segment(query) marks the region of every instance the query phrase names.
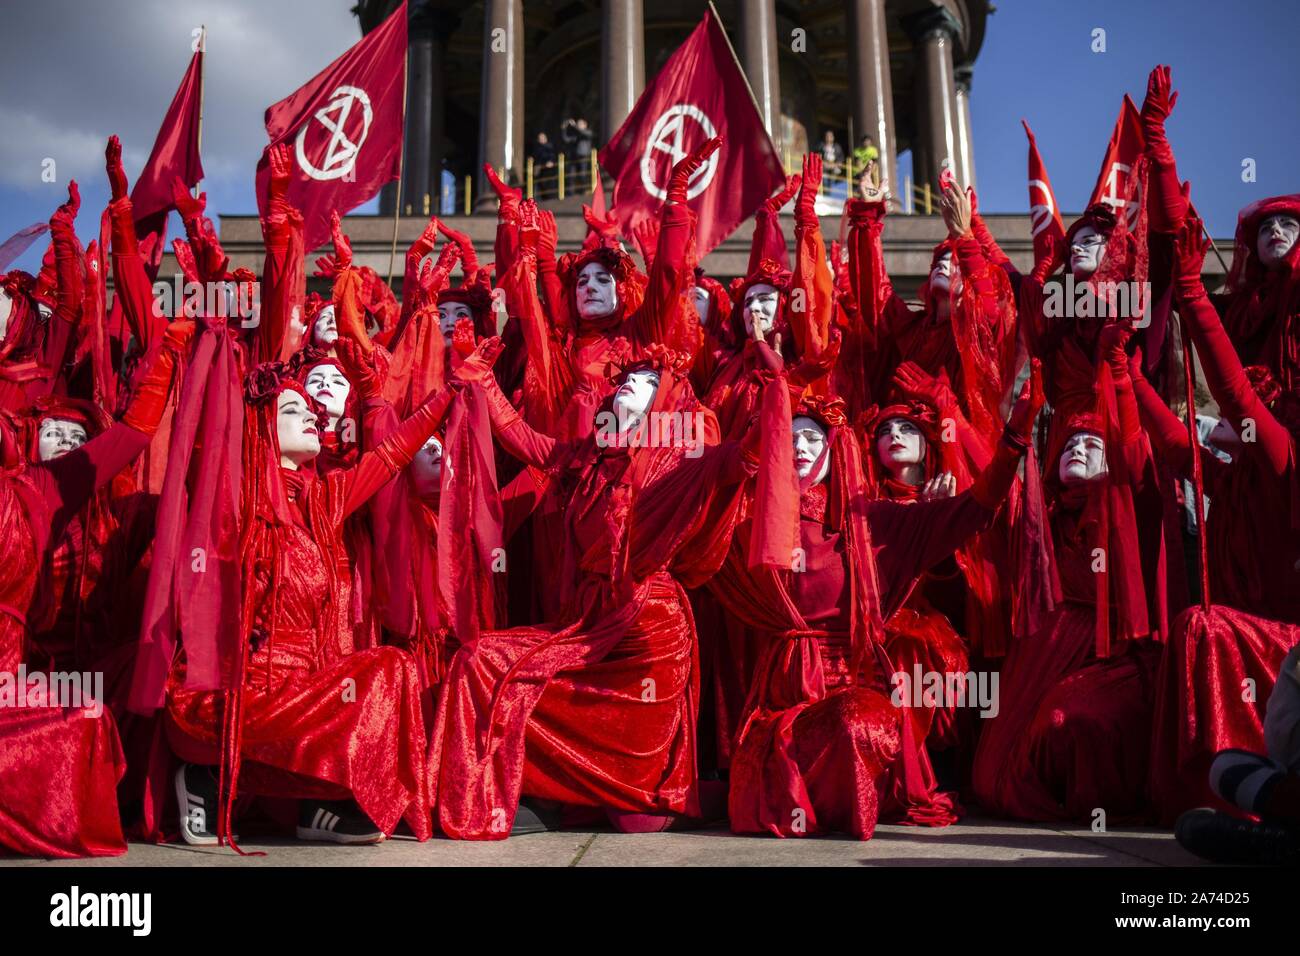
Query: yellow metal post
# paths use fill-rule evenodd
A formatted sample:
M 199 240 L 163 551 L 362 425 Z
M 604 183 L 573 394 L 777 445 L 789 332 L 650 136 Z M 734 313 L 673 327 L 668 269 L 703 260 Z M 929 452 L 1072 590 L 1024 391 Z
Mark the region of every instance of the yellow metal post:
M 526 199 L 534 199 L 534 161 L 532 157 L 526 159 Z
M 593 195 L 596 191 L 598 180 L 598 171 L 596 154 L 594 152 L 590 154 L 590 191 Z
M 468 216 L 471 212 L 472 184 L 472 176 L 466 175 L 464 181 L 464 214 Z
M 932 215 L 931 190 L 930 184 L 927 180 L 923 185 L 923 200 L 925 215 Z
M 565 154 L 561 152 L 557 156 L 558 182 L 558 199 L 562 201 L 565 197 L 566 185 L 565 162 Z

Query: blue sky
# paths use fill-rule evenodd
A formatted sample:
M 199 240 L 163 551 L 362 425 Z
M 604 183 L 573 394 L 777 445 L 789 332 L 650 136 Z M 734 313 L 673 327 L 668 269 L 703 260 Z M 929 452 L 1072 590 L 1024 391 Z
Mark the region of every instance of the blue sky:
M 1231 236 L 1238 208 L 1260 197 L 1300 190 L 1300 130 L 1294 98 L 1297 27 L 1295 0 L 1182 0 L 1178 3 L 1149 0 L 998 0 L 975 71 L 971 102 L 977 178 L 982 208 L 992 211 L 1024 211 L 1026 148 L 1019 121 L 1025 117 L 1035 130 L 1062 207 L 1078 211 L 1088 196 L 1124 91 L 1140 103 L 1152 65 L 1170 63 L 1180 99 L 1168 126 L 1182 176 L 1192 180 L 1194 198 L 1215 237 Z M 360 36 L 346 0 L 52 0 L 9 7 L 0 42 L 0 238 L 49 215 L 66 195 L 66 179 L 75 176 L 82 188 L 81 235 L 89 240 L 107 197 L 102 158 L 104 141 L 114 131 L 123 137 L 127 171 L 132 181 L 147 156 L 162 115 L 189 60 L 191 29 L 206 22 L 209 32 L 203 151 L 211 213 L 253 213 L 253 170 L 265 141 L 262 110 L 287 95 Z M 58 161 L 58 183 L 42 183 L 39 164 L 47 156 Z M 1256 183 L 1242 182 L 1241 163 L 1246 157 L 1256 161 Z M 1106 30 L 1106 52 L 1092 52 L 1092 30 Z M 17 263 L 32 271 L 39 263 L 40 243 Z

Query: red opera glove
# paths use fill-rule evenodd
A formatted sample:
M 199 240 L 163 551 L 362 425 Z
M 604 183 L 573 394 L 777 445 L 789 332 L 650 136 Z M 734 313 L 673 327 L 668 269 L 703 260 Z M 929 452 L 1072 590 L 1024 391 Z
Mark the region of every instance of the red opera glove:
M 413 459 L 444 419 L 457 390 L 455 386 L 447 385 L 432 394 L 375 449 L 374 455 L 394 474 L 406 467 Z
M 529 257 L 535 260 L 540 237 L 539 214 L 535 200 L 526 200 L 521 204 L 518 230 L 519 242 L 519 250 L 521 257 Z
M 804 155 L 800 192 L 795 207 L 795 216 L 797 225 L 817 225 L 815 209 L 816 196 L 822 184 L 823 168 L 822 157 L 815 152 Z
M 453 229 L 439 220 L 438 228 L 445 238 L 454 243 L 460 251 L 462 267 L 467 279 L 472 277 L 479 270 L 479 264 L 473 243 L 466 234 Z
M 958 400 L 948 384 L 924 371 L 918 364 L 912 361 L 905 361 L 898 366 L 893 377 L 893 385 L 905 397 L 929 403 L 941 412 L 956 406 Z
M 177 368 L 188 353 L 190 343 L 197 329 L 196 323 L 190 319 L 170 322 L 164 333 L 162 346 L 149 370 L 139 383 L 132 399 L 122 418 L 122 422 L 143 434 L 152 436 L 156 432 L 164 412 Z
M 616 220 L 611 217 L 602 218 L 597 215 L 592 208 L 584 203 L 582 207 L 584 219 L 589 228 L 598 235 L 602 243 L 613 245 L 619 243 L 620 233 L 620 228 Z
M 463 318 L 456 322 L 453 331 L 451 343 L 451 364 L 453 372 L 458 369 L 474 352 L 477 345 L 474 327 L 471 320 Z
M 106 150 L 106 170 L 111 189 L 111 197 L 114 202 L 128 197 L 128 184 L 121 158 L 122 154 L 120 140 L 115 134 L 109 138 Z
M 652 269 L 655 256 L 657 250 L 660 228 L 658 220 L 653 218 L 647 218 L 638 222 L 632 229 L 633 237 L 639 248 L 646 266 L 647 273 Z
M 1105 324 L 1098 338 L 1098 355 L 1120 373 L 1128 368 L 1128 359 L 1126 347 L 1133 334 L 1133 327 L 1129 321 L 1117 321 Z
M 504 346 L 499 336 L 491 336 L 480 341 L 476 348 L 452 373 L 453 379 L 464 384 L 472 384 L 482 382 L 492 377 L 492 367 Z M 455 341 L 455 333 L 453 333 L 453 345 Z
M 282 143 L 271 147 L 268 157 L 270 174 L 268 182 L 268 208 L 274 210 L 276 203 L 287 203 L 287 193 L 292 180 L 292 149 L 288 144 Z
M 340 335 L 335 346 L 336 352 L 342 369 L 362 400 L 368 400 L 380 396 L 382 384 L 373 363 L 373 351 L 368 355 L 361 345 L 352 337 Z
M 1173 163 L 1173 155 L 1165 134 L 1165 123 L 1177 100 L 1178 94 L 1171 91 L 1171 70 L 1169 66 L 1161 65 L 1154 68 L 1149 75 L 1147 94 L 1141 109 L 1141 121 L 1145 138 L 1147 154 L 1155 161 Z
M 1027 447 L 1032 438 L 1033 426 L 1045 402 L 1045 396 L 1041 374 L 1041 362 L 1036 358 L 1031 360 L 1031 374 L 1025 382 L 1011 411 L 1005 430 L 1005 436 L 1014 443 L 1018 443 L 1022 448 Z
M 435 217 L 430 219 L 422 233 L 409 248 L 407 255 L 407 261 L 420 262 L 436 248 L 441 225 L 438 219 Z
M 335 277 L 351 267 L 353 259 L 353 255 L 349 240 L 342 230 L 341 220 L 337 211 L 332 211 L 330 218 L 332 242 L 336 253 L 332 256 L 324 256 L 317 258 L 316 263 L 318 276 L 329 278 Z
M 193 196 L 182 180 L 178 177 L 174 177 L 171 187 L 173 203 L 184 222 L 189 223 L 203 216 L 206 206 L 206 193 L 200 193 L 197 197 Z
M 368 357 L 374 348 L 366 331 L 364 309 L 362 305 L 362 291 L 365 281 L 358 269 L 348 268 L 338 274 L 334 283 L 332 297 L 336 312 L 336 326 L 340 339 L 346 336 L 358 344 L 364 355 Z
M 842 332 L 837 328 L 831 328 L 829 342 L 819 355 L 811 358 L 806 358 L 789 373 L 789 383 L 801 389 L 818 381 L 830 373 L 837 363 L 842 343 Z
M 1205 236 L 1202 222 L 1199 217 L 1188 215 L 1177 237 L 1175 245 L 1175 292 L 1182 302 L 1204 297 L 1206 293 L 1201 277 L 1201 273 L 1206 252 L 1209 247 L 1209 241 Z
M 555 265 L 558 242 L 558 228 L 553 213 L 547 210 L 539 210 L 538 217 L 538 228 L 537 255 L 542 268 L 546 268 L 548 263 L 553 271 Z
M 449 242 L 443 248 L 436 262 L 426 273 L 422 270 L 420 277 L 421 288 L 430 300 L 430 304 L 436 305 L 436 296 L 447 285 L 450 276 L 461 256 L 460 247 Z
M 523 197 L 522 191 L 507 184 L 502 180 L 491 164 L 485 163 L 483 168 L 485 175 L 498 198 L 499 202 L 498 217 L 500 221 L 512 224 L 518 220 L 519 207 Z
M 673 167 L 667 190 L 666 202 L 684 204 L 687 199 L 688 186 L 692 175 L 702 167 L 709 157 L 719 148 L 723 141 L 723 137 L 719 135 L 705 143 L 697 150 L 679 162 Z
M 1041 363 L 1033 358 L 1030 376 L 1022 388 L 1001 440 L 997 444 L 992 458 L 973 483 L 970 492 L 973 499 L 989 510 L 995 510 L 1006 497 L 1016 477 L 1020 460 L 1032 441 L 1033 425 L 1045 401 L 1041 377 Z
M 69 200 L 58 207 L 50 220 L 50 232 L 54 254 L 54 265 L 57 277 L 56 312 L 66 321 L 74 325 L 80 320 L 85 289 L 82 274 L 82 260 L 78 250 L 75 232 L 75 221 L 81 202 L 78 187 L 74 179 L 68 183 Z
M 1171 72 L 1169 66 L 1157 66 L 1149 76 L 1147 95 L 1142 108 L 1141 119 L 1145 141 L 1145 153 L 1151 163 L 1147 201 L 1150 215 L 1150 227 L 1153 232 L 1172 234 L 1179 230 L 1188 208 L 1187 199 L 1180 186 L 1173 152 L 1166 136 L 1165 123 L 1177 99 L 1177 93 L 1171 93 Z
M 779 192 L 765 201 L 762 207 L 763 211 L 771 215 L 776 215 L 798 192 L 802 179 L 800 175 L 794 174 L 789 176 Z

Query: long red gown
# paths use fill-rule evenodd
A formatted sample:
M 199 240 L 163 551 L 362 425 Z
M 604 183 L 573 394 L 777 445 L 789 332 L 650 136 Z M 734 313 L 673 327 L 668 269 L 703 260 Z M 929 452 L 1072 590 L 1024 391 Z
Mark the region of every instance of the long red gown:
M 710 446 L 692 459 L 681 447 L 632 449 L 597 446 L 593 437 L 563 444 L 534 431 L 513 413 L 495 386 L 488 386 L 494 433 L 511 454 L 547 473 L 562 487 L 565 547 L 559 556 L 567 586 L 557 623 L 485 632 L 461 645 L 445 679 L 429 755 L 437 824 L 447 836 L 466 839 L 502 839 L 508 836 L 521 794 L 579 806 L 634 813 L 699 814 L 695 756 L 699 677 L 695 629 L 685 588 L 702 583 L 722 559 L 743 479 L 750 470 L 737 443 Z M 656 399 L 656 409 L 699 410 L 687 387 L 665 370 Z
M 118 815 L 116 787 L 126 767 L 112 714 L 106 709 L 96 718 L 76 709 L 4 707 L 0 715 L 0 847 L 24 855 L 56 857 L 118 855 L 127 850 Z M 14 675 L 27 656 L 28 631 L 27 616 L 33 602 L 40 563 L 50 560 L 49 549 L 95 489 L 109 482 L 147 446 L 150 437 L 126 424 L 117 424 L 70 454 L 43 464 L 19 466 L 0 482 L 0 562 L 6 570 L 0 588 L 0 670 Z

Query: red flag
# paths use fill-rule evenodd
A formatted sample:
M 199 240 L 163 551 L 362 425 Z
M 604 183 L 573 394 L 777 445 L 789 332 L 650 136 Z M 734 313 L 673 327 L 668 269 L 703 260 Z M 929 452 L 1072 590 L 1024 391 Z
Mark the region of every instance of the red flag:
M 286 143 L 292 147 L 295 161 L 287 198 L 305 217 L 305 249 L 317 249 L 329 236 L 329 214 L 335 210 L 343 215 L 374 196 L 382 186 L 398 177 L 403 137 L 405 69 L 407 50 L 407 6 L 404 1 L 384 22 L 289 97 L 269 107 L 264 118 L 270 142 L 257 166 L 257 194 L 260 212 L 265 215 L 270 146 Z
M 1037 147 L 1036 138 L 1027 123 L 1021 120 L 1028 139 L 1028 186 L 1031 222 L 1031 235 L 1036 238 L 1050 227 L 1049 237 L 1054 234 L 1057 239 L 1064 239 L 1065 232 L 1058 204 L 1044 163 Z
M 204 176 L 199 151 L 199 133 L 202 95 L 202 69 L 203 53 L 202 49 L 196 51 L 160 127 L 152 151 L 133 188 L 131 198 L 138 235 L 159 230 L 141 227 L 144 220 L 166 214 L 173 208 L 172 183 L 179 176 L 188 187 L 193 188 Z
M 1103 202 L 1113 207 L 1117 214 L 1124 212 L 1129 232 L 1136 234 L 1139 230 L 1138 219 L 1143 205 L 1141 165 L 1144 154 L 1145 139 L 1142 131 L 1140 110 L 1126 93 L 1089 204 Z
M 733 232 L 785 179 L 780 159 L 762 122 L 751 93 L 720 24 L 710 11 L 641 95 L 622 127 L 599 153 L 600 163 L 616 177 L 613 208 L 627 236 L 640 220 L 657 215 L 664 200 L 671 167 L 718 133 L 724 135 L 724 144 L 693 177 L 688 192 L 688 204 L 698 218 L 697 252 L 701 258 Z

